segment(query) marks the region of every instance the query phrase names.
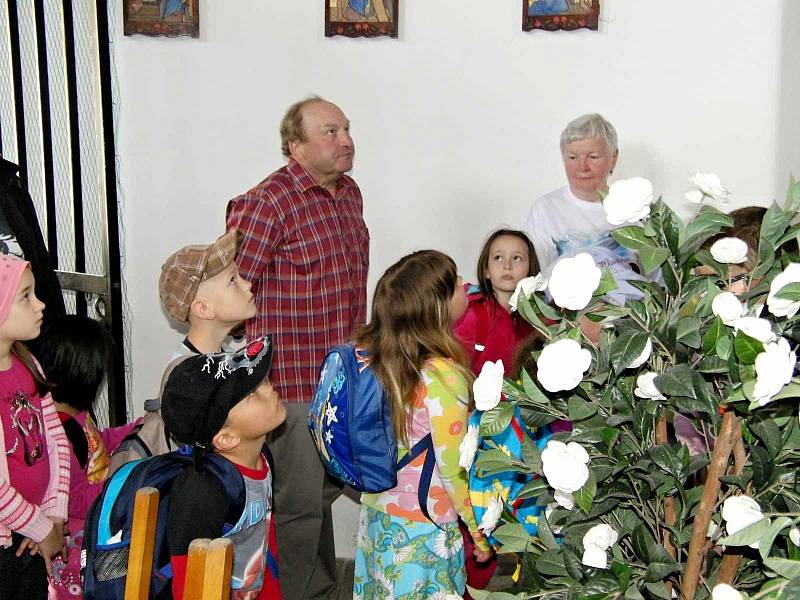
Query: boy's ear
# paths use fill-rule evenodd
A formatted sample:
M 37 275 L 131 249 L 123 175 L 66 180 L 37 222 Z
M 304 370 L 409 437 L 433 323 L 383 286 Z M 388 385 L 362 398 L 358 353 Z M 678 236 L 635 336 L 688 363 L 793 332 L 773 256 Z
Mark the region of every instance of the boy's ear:
M 190 312 L 200 319 L 209 320 L 215 318 L 213 306 L 208 300 L 200 296 L 196 296 L 190 305 Z
M 222 426 L 224 427 L 216 434 L 212 440 L 212 444 L 215 450 L 219 452 L 229 452 L 236 448 L 241 443 L 241 439 L 233 430 L 226 426 Z

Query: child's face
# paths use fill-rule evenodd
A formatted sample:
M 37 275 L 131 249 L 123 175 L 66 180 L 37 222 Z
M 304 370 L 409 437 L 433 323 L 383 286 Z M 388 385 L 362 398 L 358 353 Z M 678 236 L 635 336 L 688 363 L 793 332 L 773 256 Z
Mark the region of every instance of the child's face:
M 457 321 L 464 313 L 468 305 L 468 301 L 463 284 L 463 280 L 461 276 L 458 276 L 453 296 L 450 301 L 450 316 L 451 322 Z
M 738 265 L 730 265 L 729 269 L 730 277 L 730 283 L 726 286 L 726 290 L 731 292 L 736 295 L 739 296 L 747 292 L 748 288 L 748 279 L 749 271 L 746 269 Z
M 515 236 L 501 236 L 492 242 L 485 274 L 490 281 L 494 290 L 507 293 L 513 293 L 519 281 L 529 275 L 530 261 L 527 246 L 522 240 Z
M 202 299 L 213 310 L 214 320 L 234 325 L 251 318 L 256 315 L 257 309 L 254 296 L 251 291 L 251 283 L 242 278 L 239 274 L 237 264 L 233 263 L 214 276 L 204 281 L 199 285 L 195 299 Z
M 36 296 L 34 292 L 34 277 L 29 267 L 23 272 L 16 295 L 7 318 L 0 326 L 0 336 L 11 341 L 25 341 L 35 339 L 40 333 L 45 305 Z
M 265 435 L 280 425 L 286 419 L 286 409 L 278 394 L 273 388 L 269 380 L 264 380 L 256 389 L 233 407 L 228 414 L 226 425 L 232 429 L 243 439 L 253 440 Z

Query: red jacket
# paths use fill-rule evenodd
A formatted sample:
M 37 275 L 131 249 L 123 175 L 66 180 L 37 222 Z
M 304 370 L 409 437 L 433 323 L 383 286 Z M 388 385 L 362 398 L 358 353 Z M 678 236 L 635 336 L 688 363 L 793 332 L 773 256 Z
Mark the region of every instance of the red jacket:
M 495 361 L 502 358 L 506 373 L 510 373 L 513 367 L 515 352 L 518 344 L 527 338 L 534 330 L 518 313 L 509 313 L 494 299 L 488 299 L 479 293 L 469 295 L 469 304 L 465 313 L 454 325 L 454 333 L 465 349 L 473 372 L 477 375 L 486 361 Z

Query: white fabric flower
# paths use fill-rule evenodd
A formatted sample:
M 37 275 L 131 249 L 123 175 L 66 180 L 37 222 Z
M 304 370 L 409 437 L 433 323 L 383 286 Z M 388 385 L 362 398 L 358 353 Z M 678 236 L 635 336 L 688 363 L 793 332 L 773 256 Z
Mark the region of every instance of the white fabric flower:
M 685 193 L 685 196 L 689 202 L 696 204 L 700 204 L 705 196 L 701 190 L 697 188 L 692 188 Z
M 483 364 L 480 374 L 473 383 L 473 392 L 475 400 L 475 405 L 477 410 L 485 411 L 493 409 L 501 400 L 504 372 L 504 365 L 500 359 L 495 362 L 488 361 Z
M 598 524 L 587 531 L 583 538 L 584 553 L 582 559 L 584 565 L 602 569 L 606 569 L 608 563 L 606 550 L 617 542 L 619 536 L 617 531 L 607 524 Z
M 543 291 L 547 286 L 547 281 L 541 273 L 537 274 L 537 275 L 521 279 L 517 284 L 514 292 L 509 301 L 509 305 L 512 311 L 516 311 L 519 297 L 522 292 L 527 297 L 537 291 Z
M 581 347 L 579 343 L 571 339 L 564 338 L 546 345 L 543 349 L 537 362 L 537 377 L 544 388 L 551 392 L 566 391 L 573 389 L 579 384 L 591 364 L 592 356 L 588 350 Z
M 639 356 L 634 359 L 628 366 L 628 368 L 637 368 L 646 362 L 649 358 L 652 352 L 652 343 L 650 338 L 648 337 L 645 345 L 642 351 Z
M 697 187 L 704 196 L 708 196 L 718 201 L 724 202 L 727 201 L 728 191 L 722 185 L 719 176 L 713 173 L 700 173 L 699 171 L 689 177 L 690 182 Z
M 571 493 L 556 489 L 554 493 L 554 499 L 557 504 L 562 507 L 568 510 L 574 509 L 575 505 L 574 498 Z
M 611 225 L 620 225 L 624 223 L 635 223 L 649 215 L 653 197 L 653 185 L 649 180 L 639 177 L 616 181 L 610 187 L 608 193 L 603 202 L 607 220 Z
M 744 600 L 744 596 L 734 588 L 727 584 L 721 583 L 714 586 L 712 593 L 712 600 Z
M 771 283 L 767 301 L 768 310 L 774 315 L 780 317 L 793 317 L 800 309 L 800 301 L 795 301 L 779 298 L 775 295 L 788 284 L 793 283 L 800 282 L 800 263 L 792 263 L 776 276 Z
M 734 326 L 737 320 L 743 317 L 746 312 L 746 307 L 741 303 L 736 295 L 731 292 L 726 291 L 718 294 L 712 301 L 712 311 L 714 315 L 719 317 L 725 325 Z
M 469 425 L 466 433 L 459 446 L 459 466 L 468 471 L 471 467 L 477 451 L 478 443 L 478 434 L 479 430 L 476 425 Z
M 753 399 L 758 402 L 759 406 L 764 406 L 772 401 L 772 397 L 776 395 L 783 387 L 791 381 L 797 359 L 788 342 L 785 338 L 780 338 L 777 342 L 766 344 L 764 352 L 758 354 L 755 361 L 756 381 L 753 392 Z
M 654 381 L 658 374 L 653 372 L 646 372 L 637 376 L 636 387 L 634 390 L 634 395 L 643 398 L 648 398 L 656 400 L 665 400 L 665 397 L 657 388 Z
M 789 531 L 789 538 L 794 545 L 800 547 L 800 529 L 796 526 Z
M 764 517 L 760 506 L 756 500 L 747 495 L 731 496 L 724 501 L 721 513 L 722 517 L 725 521 L 725 525 L 728 535 L 732 535 L 759 521 Z M 756 541 L 749 546 L 757 549 L 760 543 Z
M 581 489 L 588 479 L 589 473 L 587 464 L 590 459 L 588 453 L 580 444 L 573 442 L 566 444 L 560 441 L 550 440 L 541 454 L 543 472 L 550 486 L 555 490 L 571 494 Z
M 772 329 L 772 325 L 768 320 L 758 317 L 743 317 L 735 321 L 734 327 L 737 331 L 741 331 L 747 335 L 765 344 L 775 341 L 776 336 Z
M 719 263 L 738 264 L 744 263 L 747 259 L 748 250 L 749 248 L 746 242 L 738 238 L 732 237 L 725 237 L 714 242 L 711 247 L 710 251 L 714 259 Z
M 573 257 L 565 257 L 558 260 L 552 270 L 548 284 L 548 288 L 555 304 L 560 307 L 572 310 L 581 310 L 589 303 L 600 282 L 602 275 L 601 269 L 597 267 L 593 258 L 590 254 L 583 252 Z
M 503 502 L 501 497 L 498 493 L 498 495 L 489 500 L 486 510 L 483 515 L 479 525 L 479 529 L 484 532 L 485 535 L 489 535 L 495 528 L 503 509 Z

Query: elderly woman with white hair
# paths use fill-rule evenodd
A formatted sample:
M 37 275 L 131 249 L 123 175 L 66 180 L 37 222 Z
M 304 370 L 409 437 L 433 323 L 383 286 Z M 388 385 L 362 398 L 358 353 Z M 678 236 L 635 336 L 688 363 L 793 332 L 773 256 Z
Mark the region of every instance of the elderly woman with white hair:
M 608 190 L 608 177 L 614 170 L 618 157 L 618 140 L 615 128 L 599 114 L 588 114 L 579 117 L 570 122 L 561 135 L 561 152 L 568 184 L 541 197 L 534 202 L 527 217 L 526 230 L 533 242 L 541 269 L 546 272 L 561 255 L 573 255 L 583 249 L 598 245 L 609 247 L 616 244 L 608 233 L 615 227 L 608 223 L 602 205 L 600 193 Z

